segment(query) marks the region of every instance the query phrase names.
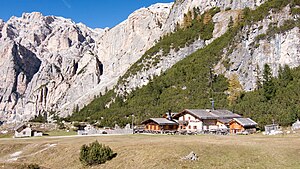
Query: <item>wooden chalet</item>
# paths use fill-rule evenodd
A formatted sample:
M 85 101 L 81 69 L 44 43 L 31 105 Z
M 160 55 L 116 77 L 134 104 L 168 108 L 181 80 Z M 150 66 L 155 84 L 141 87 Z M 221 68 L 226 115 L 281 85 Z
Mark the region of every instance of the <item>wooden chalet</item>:
M 226 125 L 234 118 L 240 118 L 241 116 L 230 111 L 226 110 L 220 110 L 200 109 L 186 109 L 181 112 L 175 115 L 174 119 L 178 120 L 179 128 L 178 130 L 186 130 L 189 132 L 199 132 L 206 131 L 210 130 L 211 131 L 215 130 L 214 131 L 218 130 L 221 126 L 227 129 Z
M 232 118 L 234 119 L 230 122 L 229 123 L 230 129 L 230 133 L 240 133 L 245 132 L 250 133 L 248 134 L 254 133 L 256 132 L 256 128 L 257 124 L 256 122 L 249 118 Z
M 141 123 L 145 125 L 145 130 L 146 132 L 157 133 L 169 131 L 177 131 L 178 127 L 178 123 L 177 122 L 170 119 L 162 118 L 151 118 Z

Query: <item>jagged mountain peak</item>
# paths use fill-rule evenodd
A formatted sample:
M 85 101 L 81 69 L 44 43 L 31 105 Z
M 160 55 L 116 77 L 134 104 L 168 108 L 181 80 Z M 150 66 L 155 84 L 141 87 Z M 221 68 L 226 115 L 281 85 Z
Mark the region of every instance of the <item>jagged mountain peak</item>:
M 0 79 L 0 115 L 4 120 L 13 121 L 18 121 L 27 120 L 35 115 L 53 112 L 63 116 L 69 114 L 76 105 L 82 107 L 89 102 L 97 95 L 116 84 L 117 79 L 121 75 L 162 35 L 161 24 L 164 23 L 170 11 L 171 4 L 157 4 L 152 6 L 138 10 L 129 16 L 127 20 L 112 28 L 100 29 L 92 29 L 81 23 L 76 23 L 71 20 L 56 16 L 45 16 L 39 12 L 25 13 L 20 17 L 11 17 L 6 23 L 1 21 L 0 28 L 0 63 L 1 65 L 0 72 L 6 75 Z M 35 65 L 28 69 L 25 65 Z

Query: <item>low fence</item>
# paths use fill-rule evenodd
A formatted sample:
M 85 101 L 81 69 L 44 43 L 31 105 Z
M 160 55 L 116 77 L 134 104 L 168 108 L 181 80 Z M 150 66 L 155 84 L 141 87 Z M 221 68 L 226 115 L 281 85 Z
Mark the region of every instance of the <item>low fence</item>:
M 133 134 L 133 130 L 131 129 L 116 129 L 112 130 L 106 130 L 107 134 Z
M 224 129 L 204 130 L 187 130 L 181 129 L 183 130 L 145 130 L 137 132 L 134 133 L 147 133 L 156 134 L 160 134 L 183 135 L 190 135 L 205 134 L 209 134 L 224 135 L 228 135 L 230 133 L 229 130 L 230 129 Z
M 90 130 L 78 130 L 77 133 L 79 135 L 88 135 L 103 134 L 133 134 L 133 130 L 131 129 L 92 129 Z

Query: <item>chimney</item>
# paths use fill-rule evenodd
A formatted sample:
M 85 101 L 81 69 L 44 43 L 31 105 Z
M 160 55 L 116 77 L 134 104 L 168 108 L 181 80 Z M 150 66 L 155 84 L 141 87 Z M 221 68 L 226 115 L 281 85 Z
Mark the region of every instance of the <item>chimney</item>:
M 214 99 L 212 97 L 211 100 L 212 110 L 215 110 L 214 105 Z
M 167 117 L 169 117 L 166 119 L 171 120 L 172 120 L 171 110 L 169 108 L 168 113 Z

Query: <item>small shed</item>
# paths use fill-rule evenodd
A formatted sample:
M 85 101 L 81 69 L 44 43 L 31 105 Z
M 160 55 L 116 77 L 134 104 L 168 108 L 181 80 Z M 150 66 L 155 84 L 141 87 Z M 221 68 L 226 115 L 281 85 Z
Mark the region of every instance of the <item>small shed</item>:
M 249 118 L 232 118 L 234 119 L 230 122 L 229 123 L 230 133 L 240 133 L 245 132 L 250 133 L 248 134 L 254 133 L 256 132 L 256 128 L 257 124 L 256 122 Z
M 15 136 L 14 136 L 15 138 L 30 137 L 32 136 L 32 131 L 31 127 L 24 124 L 22 124 L 18 125 L 15 129 Z
M 280 126 L 277 124 L 269 124 L 271 125 L 267 125 L 265 126 L 265 130 L 264 134 L 267 135 L 273 135 L 282 134 L 283 132 L 281 130 Z
M 43 132 L 41 131 L 36 130 L 32 130 L 32 136 L 35 137 L 39 137 L 43 136 Z
M 177 131 L 178 127 L 178 123 L 172 120 L 169 120 L 165 118 L 151 118 L 149 119 L 144 121 L 141 123 L 145 125 L 145 130 L 149 132 L 155 132 L 172 131 Z

